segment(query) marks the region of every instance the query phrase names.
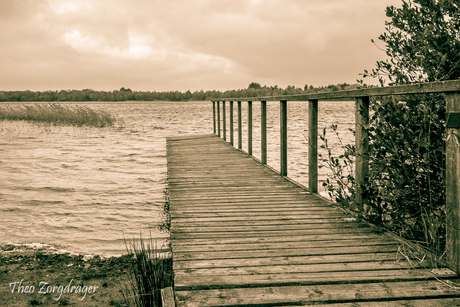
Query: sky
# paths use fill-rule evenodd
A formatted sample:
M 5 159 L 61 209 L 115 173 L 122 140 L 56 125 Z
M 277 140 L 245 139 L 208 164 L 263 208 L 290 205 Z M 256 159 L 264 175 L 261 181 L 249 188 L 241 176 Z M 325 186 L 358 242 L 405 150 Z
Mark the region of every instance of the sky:
M 113 90 L 123 87 L 138 91 L 227 90 L 245 88 L 253 81 L 263 85 L 285 87 L 292 85 L 303 88 L 306 84 L 316 86 L 343 83 L 356 83 L 364 69 L 374 69 L 376 61 L 385 59 L 384 45 L 377 39 L 385 30 L 385 8 L 389 5 L 401 6 L 401 0 L 0 0 L 0 90 L 30 90 L 35 91 L 76 89 Z M 364 79 L 366 83 L 377 84 L 372 80 Z

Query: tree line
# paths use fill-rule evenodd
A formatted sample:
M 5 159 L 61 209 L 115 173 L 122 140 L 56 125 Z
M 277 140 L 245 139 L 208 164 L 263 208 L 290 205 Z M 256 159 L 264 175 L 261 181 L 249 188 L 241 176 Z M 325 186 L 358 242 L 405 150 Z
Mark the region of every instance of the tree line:
M 0 91 L 0 102 L 32 102 L 47 101 L 45 102 L 72 101 L 78 102 L 85 101 L 183 101 L 195 101 L 212 100 L 220 98 L 229 97 L 237 98 L 242 97 L 274 96 L 283 95 L 292 95 L 309 93 L 313 93 L 321 91 L 334 91 L 352 89 L 358 88 L 358 84 L 353 85 L 346 83 L 317 87 L 306 85 L 302 88 L 290 85 L 285 88 L 274 86 L 263 86 L 256 82 L 251 82 L 247 88 L 243 89 L 222 91 L 212 90 L 205 91 L 201 90 L 192 92 L 189 90 L 185 92 L 175 91 L 158 92 L 156 91 L 133 91 L 129 88 L 122 87 L 121 89 L 112 91 L 97 91 L 92 89 L 74 90 L 48 91 Z

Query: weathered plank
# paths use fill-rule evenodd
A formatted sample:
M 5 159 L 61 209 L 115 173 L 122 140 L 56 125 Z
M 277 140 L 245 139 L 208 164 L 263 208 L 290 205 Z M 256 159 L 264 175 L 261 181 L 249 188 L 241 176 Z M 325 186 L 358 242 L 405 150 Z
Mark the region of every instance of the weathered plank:
M 180 302 L 180 306 L 235 306 L 244 304 L 251 305 L 278 306 L 282 304 L 298 305 L 303 305 L 321 303 L 348 302 L 346 301 L 356 302 L 373 300 L 373 301 L 400 300 L 406 300 L 416 297 L 420 299 L 425 298 L 432 299 L 435 297 L 443 297 L 450 298 L 453 296 L 458 296 L 458 292 L 451 288 L 435 280 L 429 280 L 425 281 L 391 282 L 368 283 L 366 284 L 336 284 L 293 286 L 263 287 L 200 290 L 182 291 L 176 292 L 176 296 Z
M 362 254 L 345 254 L 338 257 L 335 255 L 321 255 L 305 256 L 275 257 L 269 257 L 263 258 L 259 257 L 242 259 L 211 259 L 191 261 L 178 261 L 174 262 L 174 267 L 176 271 L 202 268 L 206 269 L 215 268 L 226 268 L 258 266 L 271 266 L 284 265 L 282 266 L 298 265 L 339 263 L 356 263 L 370 261 L 378 262 L 379 261 L 389 261 L 400 262 L 401 258 L 397 258 L 397 255 L 393 252 L 389 253 L 384 253 L 370 254 L 366 253 Z
M 304 306 L 312 304 L 370 304 L 391 301 L 394 307 L 400 302 L 418 302 L 422 299 L 429 299 L 433 303 L 452 302 L 452 298 L 459 297 L 460 293 L 439 282 L 436 278 L 449 278 L 457 275 L 450 271 L 445 271 L 443 275 L 435 275 L 425 267 L 426 263 L 407 260 L 401 249 L 401 242 L 369 225 L 345 214 L 343 210 L 296 185 L 214 135 L 172 137 L 167 140 L 168 164 L 168 185 L 170 201 L 171 227 L 171 242 L 175 274 L 175 292 L 178 306 L 236 306 L 240 305 L 287 306 Z

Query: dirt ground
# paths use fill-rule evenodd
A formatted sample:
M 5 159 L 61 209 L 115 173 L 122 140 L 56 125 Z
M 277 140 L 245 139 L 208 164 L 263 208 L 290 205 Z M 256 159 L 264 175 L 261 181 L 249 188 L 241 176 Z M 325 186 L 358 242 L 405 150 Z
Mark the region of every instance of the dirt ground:
M 133 260 L 132 256 L 125 255 L 121 257 L 102 258 L 98 256 L 92 257 L 80 255 L 62 254 L 42 248 L 11 245 L 2 245 L 0 249 L 0 306 L 125 306 L 122 291 L 127 284 L 128 270 Z

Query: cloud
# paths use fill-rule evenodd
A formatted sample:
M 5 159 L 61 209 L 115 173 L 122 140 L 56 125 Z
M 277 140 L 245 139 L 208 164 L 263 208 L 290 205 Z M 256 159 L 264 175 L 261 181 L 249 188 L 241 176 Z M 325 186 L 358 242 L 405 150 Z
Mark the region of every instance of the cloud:
M 372 66 L 374 62 L 385 56 L 369 42 L 384 31 L 384 8 L 390 1 L 340 0 L 174 0 L 98 0 L 1 0 L 0 5 L 0 39 L 9 44 L 0 44 L 0 63 L 4 72 L 0 77 L 0 83 L 4 89 L 51 89 L 88 87 L 108 90 L 123 86 L 145 90 L 228 89 L 244 87 L 253 81 L 279 86 L 312 84 L 321 85 L 343 82 L 353 82 L 361 71 Z

